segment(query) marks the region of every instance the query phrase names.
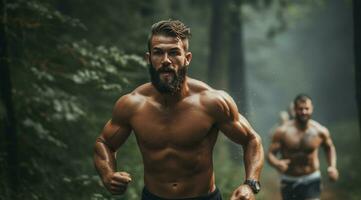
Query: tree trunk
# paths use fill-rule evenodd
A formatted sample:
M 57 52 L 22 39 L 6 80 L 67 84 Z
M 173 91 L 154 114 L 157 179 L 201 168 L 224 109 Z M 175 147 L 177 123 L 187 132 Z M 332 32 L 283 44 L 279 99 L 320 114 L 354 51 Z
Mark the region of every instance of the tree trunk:
M 1 134 L 4 135 L 5 141 L 5 151 L 7 155 L 7 170 L 9 181 L 9 186 L 12 190 L 12 199 L 16 198 L 15 196 L 17 192 L 18 184 L 18 169 L 17 146 L 17 139 L 16 130 L 15 119 L 12 101 L 12 89 L 7 51 L 6 30 L 7 21 L 6 8 L 5 9 L 6 1 L 2 0 L 0 2 L 1 21 L 0 28 L 0 98 L 1 106 L 3 111 L 0 116 L 1 124 Z
M 361 3 L 359 0 L 353 0 L 353 8 L 354 28 L 354 39 L 355 59 L 355 64 L 356 84 L 356 100 L 358 109 L 358 113 L 359 127 L 361 131 Z M 360 138 L 361 136 L 361 132 L 360 133 Z
M 209 40 L 210 48 L 209 61 L 208 80 L 209 82 L 212 86 L 219 85 L 220 81 L 219 75 L 221 66 L 221 55 L 222 49 L 221 51 L 222 45 L 223 20 L 222 16 L 224 15 L 223 5 L 222 0 L 212 0 L 212 11 L 210 29 L 210 35 Z
M 229 21 L 230 23 L 229 42 L 230 40 L 229 47 L 229 53 L 228 72 L 229 82 L 228 82 L 230 93 L 236 102 L 239 110 L 242 115 L 247 115 L 246 90 L 244 55 L 243 49 L 242 32 L 241 6 L 241 0 L 232 0 L 230 8 L 230 17 Z
M 244 58 L 243 46 L 242 35 L 242 27 L 241 10 L 242 0 L 231 0 L 228 8 L 229 16 L 229 33 L 228 31 L 229 36 L 228 69 L 228 86 L 230 94 L 235 101 L 238 107 L 239 111 L 242 115 L 247 116 L 246 89 Z M 232 143 L 229 145 L 230 149 L 231 160 L 238 162 L 242 162 L 241 146 Z

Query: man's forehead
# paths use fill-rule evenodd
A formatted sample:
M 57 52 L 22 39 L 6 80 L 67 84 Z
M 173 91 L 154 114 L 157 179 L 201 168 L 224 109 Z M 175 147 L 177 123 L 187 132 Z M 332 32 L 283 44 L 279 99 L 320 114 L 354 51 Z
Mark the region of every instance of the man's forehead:
M 297 107 L 302 106 L 312 106 L 312 101 L 309 99 L 305 99 L 307 100 L 301 100 L 297 101 L 295 106 Z
M 161 35 L 153 35 L 151 39 L 151 46 L 152 48 L 169 47 L 180 47 L 178 48 L 186 47 L 187 43 L 188 45 L 188 40 L 182 40 L 178 37 L 167 36 Z

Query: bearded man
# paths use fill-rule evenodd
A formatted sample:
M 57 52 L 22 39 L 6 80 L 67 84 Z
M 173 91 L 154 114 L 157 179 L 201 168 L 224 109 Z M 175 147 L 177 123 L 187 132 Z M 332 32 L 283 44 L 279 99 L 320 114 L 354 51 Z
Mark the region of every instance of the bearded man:
M 123 194 L 131 180 L 131 175 L 116 168 L 116 152 L 133 132 L 134 133 L 143 159 L 144 171 L 144 188 L 142 194 L 142 200 L 182 199 L 187 200 L 195 199 L 200 200 L 222 200 L 220 190 L 216 187 L 212 156 L 214 146 L 216 142 L 219 130 L 236 143 L 242 145 L 244 151 L 245 179 L 234 191 L 231 199 L 255 199 L 254 194 L 260 190 L 259 179 L 264 160 L 263 150 L 260 137 L 252 128 L 245 118 L 238 113 L 237 106 L 229 95 L 222 91 L 214 90 L 203 82 L 187 77 L 187 71 L 193 55 L 189 50 L 190 29 L 180 21 L 174 20 L 156 22 L 151 29 L 146 56 L 149 66 L 151 82 L 140 86 L 130 93 L 123 96 L 116 102 L 111 119 L 106 124 L 101 134 L 96 140 L 94 161 L 97 170 L 106 188 L 113 194 Z
M 328 165 L 327 172 L 331 181 L 336 181 L 338 178 L 338 171 L 336 167 L 336 151 L 328 129 L 317 122 L 311 119 L 313 111 L 312 99 L 307 94 L 299 94 L 294 101 L 294 110 L 295 118 L 286 122 L 275 130 L 267 156 L 269 163 L 281 173 L 281 191 L 283 200 L 316 200 L 320 198 L 321 190 L 321 174 L 319 170 L 320 167 L 318 155 L 318 150 L 321 146 L 325 151 L 327 158 Z

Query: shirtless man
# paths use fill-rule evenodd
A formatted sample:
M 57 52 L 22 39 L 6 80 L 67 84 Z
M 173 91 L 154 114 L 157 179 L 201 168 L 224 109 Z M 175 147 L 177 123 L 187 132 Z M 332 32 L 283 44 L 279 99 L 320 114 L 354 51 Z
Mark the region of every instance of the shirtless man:
M 283 174 L 281 178 L 281 192 L 284 200 L 294 200 L 319 199 L 321 190 L 321 178 L 319 168 L 318 149 L 322 146 L 325 151 L 327 156 L 328 168 L 327 170 L 329 178 L 333 181 L 338 180 L 338 171 L 336 167 L 336 153 L 335 148 L 330 136 L 329 130 L 310 118 L 314 109 L 312 104 L 311 97 L 301 94 L 296 97 L 294 101 L 295 119 L 289 121 L 277 128 L 273 135 L 272 142 L 269 148 L 267 158 L 270 164 Z M 279 152 L 281 154 L 281 158 L 276 157 Z
M 145 185 L 142 195 L 142 200 L 175 199 L 220 200 L 221 196 L 219 189 L 215 185 L 215 178 L 213 168 L 212 152 L 220 130 L 235 143 L 242 145 L 244 151 L 245 179 L 233 192 L 231 199 L 255 199 L 254 194 L 260 190 L 259 179 L 264 160 L 263 149 L 259 135 L 255 132 L 245 118 L 239 114 L 236 105 L 230 96 L 223 91 L 215 90 L 204 83 L 188 77 L 187 70 L 193 55 L 188 50 L 189 45 L 190 29 L 179 21 L 167 20 L 153 24 L 149 41 L 149 50 L 146 54 L 152 83 L 147 83 L 137 88 L 132 92 L 123 96 L 116 102 L 111 119 L 107 122 L 101 134 L 96 140 L 94 161 L 97 170 L 106 188 L 113 194 L 123 194 L 131 180 L 131 175 L 116 168 L 116 150 L 123 145 L 131 133 L 135 135 L 143 160 Z

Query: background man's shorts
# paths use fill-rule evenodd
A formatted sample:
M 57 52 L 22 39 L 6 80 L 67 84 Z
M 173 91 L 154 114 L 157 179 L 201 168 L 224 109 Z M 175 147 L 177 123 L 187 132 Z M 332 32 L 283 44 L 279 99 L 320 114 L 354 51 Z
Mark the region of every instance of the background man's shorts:
M 321 179 L 320 177 L 309 180 L 297 181 L 282 180 L 281 183 L 281 191 L 283 200 L 301 200 L 315 198 L 313 199 L 318 199 L 320 198 L 321 190 Z

